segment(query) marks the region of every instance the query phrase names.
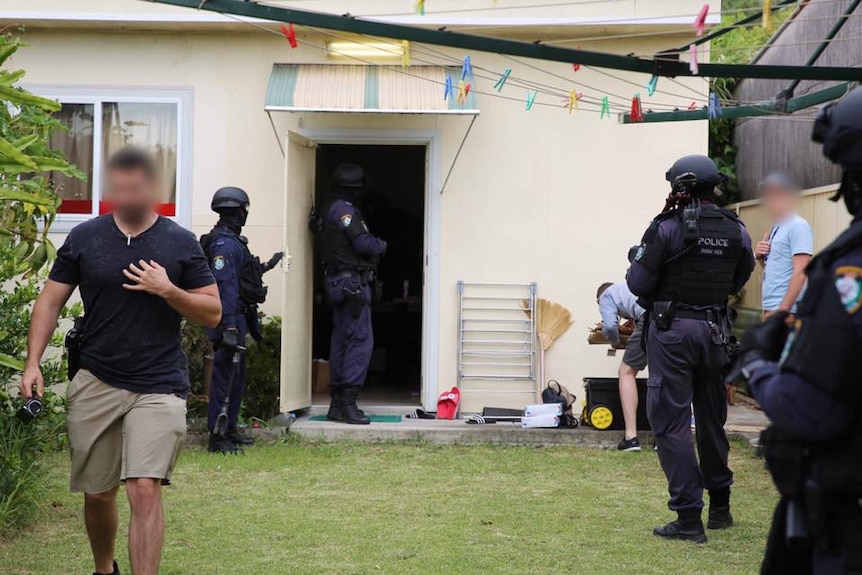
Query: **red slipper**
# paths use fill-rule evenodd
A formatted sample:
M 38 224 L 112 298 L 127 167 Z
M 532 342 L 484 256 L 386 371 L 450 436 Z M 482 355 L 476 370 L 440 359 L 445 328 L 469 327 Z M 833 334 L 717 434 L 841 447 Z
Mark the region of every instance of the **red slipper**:
M 455 419 L 457 414 L 460 401 L 460 391 L 457 387 L 453 387 L 450 391 L 442 393 L 438 398 L 437 411 L 437 418 L 451 420 Z

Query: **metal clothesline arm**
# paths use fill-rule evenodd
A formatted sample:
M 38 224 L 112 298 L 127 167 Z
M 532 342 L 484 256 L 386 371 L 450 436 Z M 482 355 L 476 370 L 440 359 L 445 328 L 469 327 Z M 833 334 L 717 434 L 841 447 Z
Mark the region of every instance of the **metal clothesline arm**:
M 844 95 L 855 83 L 847 82 L 822 90 L 785 100 L 777 99 L 757 105 L 727 106 L 721 109 L 721 118 L 726 119 L 789 114 L 807 108 L 832 101 Z M 683 110 L 667 112 L 644 112 L 642 121 L 632 122 L 630 114 L 620 115 L 620 122 L 625 124 L 688 121 L 709 119 L 709 110 L 705 108 L 701 108 L 694 110 Z
M 242 0 L 209 0 L 201 7 L 198 0 L 144 0 L 146 1 L 273 21 L 340 31 L 456 48 L 567 63 L 577 63 L 590 66 L 671 77 L 695 77 L 687 62 L 649 58 L 559 47 L 536 42 L 526 42 L 466 34 L 442 29 L 437 30 L 357 18 L 350 15 L 338 15 L 266 5 Z M 862 80 L 862 69 L 846 67 L 811 67 L 801 66 L 708 64 L 699 65 L 699 76 L 710 77 L 852 81 Z

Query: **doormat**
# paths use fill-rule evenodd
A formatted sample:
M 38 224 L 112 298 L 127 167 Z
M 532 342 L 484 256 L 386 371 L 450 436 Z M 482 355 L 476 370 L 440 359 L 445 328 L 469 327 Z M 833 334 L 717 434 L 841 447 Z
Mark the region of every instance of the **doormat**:
M 366 414 L 370 421 L 374 423 L 399 423 L 403 420 L 401 415 L 382 415 Z M 325 415 L 318 415 L 310 417 L 309 421 L 328 421 Z

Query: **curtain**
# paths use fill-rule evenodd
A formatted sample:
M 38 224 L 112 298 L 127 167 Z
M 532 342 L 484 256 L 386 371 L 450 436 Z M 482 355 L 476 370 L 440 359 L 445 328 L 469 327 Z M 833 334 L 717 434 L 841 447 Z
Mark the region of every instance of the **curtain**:
M 59 172 L 50 172 L 49 177 L 63 201 L 59 211 L 63 213 L 92 213 L 92 180 L 94 141 L 93 135 L 94 109 L 93 104 L 63 104 L 61 111 L 54 114 L 55 118 L 65 125 L 69 130 L 57 130 L 52 134 L 51 141 L 52 148 L 60 150 L 68 161 L 86 174 L 87 178 L 83 181 L 69 177 Z
M 177 105 L 173 103 L 156 103 L 104 102 L 102 111 L 103 121 L 103 157 L 105 161 L 114 153 L 125 146 L 132 145 L 149 151 L 156 158 L 162 179 L 161 187 L 163 203 L 172 204 L 176 202 L 178 128 L 178 114 Z

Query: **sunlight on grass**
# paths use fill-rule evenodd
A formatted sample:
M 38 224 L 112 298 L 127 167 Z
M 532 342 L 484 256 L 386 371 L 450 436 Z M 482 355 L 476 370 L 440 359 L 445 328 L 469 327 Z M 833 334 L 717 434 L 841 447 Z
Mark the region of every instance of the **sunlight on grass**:
M 660 541 L 650 534 L 653 527 L 672 518 L 666 507 L 666 486 L 653 451 L 631 454 L 566 447 L 439 446 L 419 444 L 317 444 L 290 439 L 285 444 L 256 447 L 239 457 L 212 456 L 202 451 L 185 452 L 173 487 L 166 490 L 168 533 L 162 575 L 262 573 L 329 574 L 555 574 L 559 573 L 744 575 L 757 573 L 775 494 L 761 463 L 740 445 L 734 445 L 733 466 L 737 474 L 733 500 L 736 528 L 711 533 L 708 545 Z M 58 455 L 48 489 L 52 503 L 35 532 L 0 547 L 0 572 L 21 575 L 61 575 L 92 572 L 88 548 L 81 521 L 81 499 L 66 492 L 67 461 Z M 119 553 L 121 566 L 129 573 L 124 551 Z M 128 525 L 124 510 L 121 531 Z

